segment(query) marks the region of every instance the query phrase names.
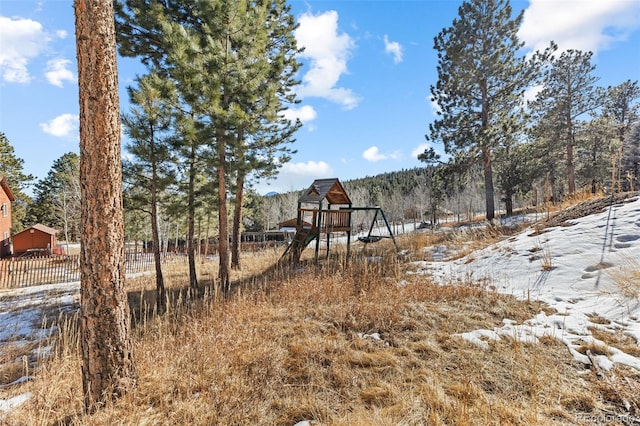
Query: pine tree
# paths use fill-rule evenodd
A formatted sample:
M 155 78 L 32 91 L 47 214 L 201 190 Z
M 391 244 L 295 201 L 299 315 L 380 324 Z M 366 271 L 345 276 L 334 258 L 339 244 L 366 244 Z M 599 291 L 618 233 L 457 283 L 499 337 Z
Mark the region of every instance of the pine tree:
M 535 205 L 538 201 L 547 202 L 560 202 L 565 192 L 561 177 L 566 176 L 566 163 L 561 160 L 565 156 L 566 149 L 563 144 L 557 142 L 562 140 L 564 132 L 564 125 L 561 115 L 557 113 L 550 99 L 538 97 L 528 103 L 531 124 L 527 133 L 528 137 L 532 172 L 532 176 L 539 177 L 532 182 L 536 190 L 540 189 L 538 198 L 536 193 Z
M 126 392 L 135 384 L 136 372 L 132 356 L 129 309 L 125 286 L 120 126 L 116 52 L 113 7 L 112 0 L 74 0 L 80 108 L 80 165 L 82 234 L 81 239 L 81 302 L 80 325 L 84 403 L 86 412 L 93 412 L 113 398 Z
M 41 223 L 51 227 L 63 228 L 66 242 L 72 240 L 77 241 L 80 234 L 80 194 L 79 171 L 79 157 L 76 153 L 70 152 L 55 160 L 50 170 L 45 178 L 36 183 L 34 191 L 34 201 L 28 209 L 28 219 L 34 223 Z
M 5 177 L 8 184 L 17 200 L 12 203 L 12 233 L 20 232 L 27 227 L 30 223 L 27 213 L 28 209 L 32 202 L 31 198 L 24 192 L 34 178 L 31 174 L 25 174 L 23 170 L 24 160 L 15 156 L 14 148 L 4 133 L 0 132 L 0 177 Z
M 206 200 L 211 200 L 215 192 L 207 181 L 212 181 L 211 174 L 205 164 L 206 158 L 210 156 L 209 149 L 206 145 L 208 129 L 196 118 L 193 112 L 182 113 L 179 107 L 182 102 L 178 102 L 174 112 L 174 116 L 176 139 L 174 137 L 173 150 L 181 161 L 178 165 L 179 179 L 177 196 L 173 198 L 175 202 L 170 207 L 170 211 L 177 213 L 185 213 L 187 218 L 187 253 L 189 268 L 189 276 L 190 288 L 198 289 L 198 282 L 196 266 L 196 253 L 197 243 L 195 238 L 196 230 L 196 219 L 199 212 L 207 205 Z
M 298 52 L 293 35 L 295 24 L 289 8 L 283 0 L 242 1 L 220 0 L 201 0 L 193 2 L 165 2 L 138 0 L 129 0 L 119 5 L 118 22 L 122 39 L 120 51 L 124 55 L 141 56 L 144 62 L 163 72 L 175 81 L 187 109 L 196 114 L 195 118 L 213 130 L 206 142 L 214 154 L 212 158 L 217 191 L 219 246 L 219 288 L 226 293 L 229 289 L 229 263 L 228 194 L 234 186 L 229 183 L 234 172 L 249 173 L 253 167 L 244 152 L 252 131 L 265 129 L 263 124 L 257 127 L 250 123 L 280 123 L 285 129 L 294 125 L 279 115 L 286 105 L 296 100 L 290 89 L 296 82 L 293 78 L 298 67 L 295 56 Z M 290 140 L 275 138 L 281 144 Z M 242 131 L 246 137 L 238 137 Z
M 438 83 L 431 87 L 432 100 L 438 103 L 441 110 L 437 118 L 430 126 L 429 140 L 444 143 L 446 153 L 469 152 L 482 163 L 484 174 L 486 216 L 489 221 L 494 218 L 494 201 L 493 158 L 494 152 L 505 140 L 509 140 L 518 130 L 518 121 L 515 112 L 523 102 L 523 92 L 535 77 L 533 64 L 517 54 L 523 45 L 516 36 L 523 16 L 522 12 L 512 18 L 512 9 L 508 0 L 467 0 L 458 9 L 459 18 L 454 19 L 451 27 L 443 29 L 434 40 L 434 47 L 438 54 Z
M 172 99 L 171 95 L 162 92 L 172 90 L 171 85 L 167 85 L 158 74 L 150 74 L 137 79 L 138 88 L 128 88 L 132 108 L 130 113 L 123 115 L 122 120 L 126 132 L 132 141 L 126 148 L 133 157 L 125 163 L 125 178 L 129 183 L 143 190 L 143 195 L 138 190 L 134 194 L 143 196 L 142 202 L 147 206 L 151 221 L 151 230 L 156 277 L 156 310 L 162 315 L 166 310 L 166 294 L 162 269 L 160 239 L 158 224 L 160 197 L 167 187 L 175 182 L 173 170 L 174 159 L 171 155 L 168 140 L 171 136 L 171 110 L 165 99 Z
M 611 159 L 615 157 L 618 151 L 617 143 L 610 143 L 615 140 L 614 133 L 611 125 L 606 117 L 599 117 L 588 122 L 581 126 L 576 133 L 576 139 L 578 142 L 576 174 L 579 182 L 586 185 L 590 185 L 591 193 L 594 194 L 603 189 L 604 185 L 608 178 Z
M 30 205 L 27 211 L 28 222 L 32 225 L 38 223 L 44 224 L 48 226 L 56 228 L 62 225 L 60 219 L 56 213 L 55 204 L 57 198 L 54 190 L 53 189 L 53 182 L 46 178 L 35 183 L 33 190 L 33 201 Z
M 423 152 L 418 157 L 419 160 L 427 164 L 427 178 L 425 181 L 428 187 L 429 198 L 428 202 L 429 212 L 429 218 L 432 229 L 437 225 L 437 210 L 444 197 L 444 183 L 442 177 L 442 167 L 444 164 L 440 159 L 440 157 L 432 147 Z
M 496 152 L 497 164 L 497 186 L 502 190 L 502 200 L 505 204 L 505 212 L 507 216 L 512 216 L 514 207 L 514 196 L 517 194 L 523 194 L 527 192 L 531 186 L 531 180 L 529 172 L 529 150 L 527 145 L 514 143 L 505 145 Z
M 607 93 L 604 99 L 602 115 L 608 118 L 613 128 L 617 142 L 617 149 L 615 153 L 612 166 L 614 170 L 614 178 L 612 184 L 617 186 L 619 192 L 621 189 L 623 176 L 629 172 L 633 172 L 628 169 L 623 170 L 622 164 L 626 142 L 626 138 L 633 126 L 639 122 L 640 116 L 640 88 L 637 81 L 633 82 L 629 80 L 619 85 L 608 88 Z
M 576 191 L 575 174 L 575 163 L 576 131 L 579 126 L 579 120 L 581 116 L 594 110 L 601 105 L 601 96 L 598 89 L 595 85 L 598 79 L 592 74 L 596 67 L 591 64 L 592 52 L 584 52 L 576 50 L 569 50 L 564 52 L 557 58 L 553 58 L 550 65 L 544 72 L 544 88 L 537 94 L 536 101 L 531 105 L 546 115 L 550 115 L 562 143 L 565 148 L 565 163 L 568 194 L 572 194 Z
M 625 172 L 625 177 L 628 183 L 629 190 L 634 191 L 640 189 L 640 123 L 638 123 L 632 127 L 626 140 L 626 145 L 624 150 L 623 165 Z

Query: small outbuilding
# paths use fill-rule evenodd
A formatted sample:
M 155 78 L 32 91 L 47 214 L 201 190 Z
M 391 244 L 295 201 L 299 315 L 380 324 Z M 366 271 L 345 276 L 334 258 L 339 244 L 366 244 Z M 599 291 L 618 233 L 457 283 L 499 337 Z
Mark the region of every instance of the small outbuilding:
M 13 236 L 13 246 L 15 255 L 19 256 L 29 252 L 39 253 L 43 255 L 48 255 L 53 254 L 56 247 L 56 236 L 57 230 L 54 229 L 41 224 L 36 224 L 18 233 Z

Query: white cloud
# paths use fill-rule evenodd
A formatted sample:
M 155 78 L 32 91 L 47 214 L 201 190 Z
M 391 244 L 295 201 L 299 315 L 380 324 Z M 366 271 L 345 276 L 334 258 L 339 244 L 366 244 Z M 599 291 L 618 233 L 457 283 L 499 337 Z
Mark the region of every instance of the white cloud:
M 298 176 L 325 176 L 333 172 L 328 163 L 321 161 L 318 162 L 314 161 L 307 161 L 309 162 L 293 163 L 285 163 L 280 171 L 280 175 L 285 174 L 293 175 Z
M 76 135 L 79 127 L 79 116 L 77 115 L 66 113 L 68 114 L 63 114 L 53 119 L 46 123 L 40 123 L 40 127 L 44 132 L 57 137 L 72 137 Z
M 68 34 L 69 33 L 65 30 L 57 30 L 55 33 L 58 38 L 63 39 L 67 38 Z
M 348 110 L 357 106 L 359 99 L 350 89 L 336 86 L 341 76 L 347 72 L 347 61 L 355 44 L 348 34 L 338 32 L 338 13 L 334 11 L 328 11 L 319 15 L 315 15 L 308 13 L 303 14 L 299 19 L 299 27 L 294 33 L 299 46 L 306 50 L 300 55 L 303 59 L 308 59 L 310 68 L 302 78 L 302 86 L 298 90 L 298 94 L 303 97 L 307 96 L 324 98 L 341 105 Z
M 71 65 L 71 61 L 66 59 L 52 59 L 47 62 L 47 70 L 44 75 L 51 84 L 59 87 L 63 87 L 63 81 L 68 80 L 66 81 L 75 82 L 75 78 L 72 72 L 67 67 Z
M 434 115 L 437 115 L 442 112 L 442 109 L 438 102 L 433 98 L 431 97 L 430 96 L 429 101 L 433 114 L 434 112 Z
M 384 35 L 385 52 L 392 54 L 394 63 L 402 62 L 403 58 L 403 47 L 397 42 L 393 42 L 389 41 L 388 36 Z
M 302 123 L 307 123 L 312 121 L 317 118 L 317 113 L 313 107 L 306 105 L 299 108 L 290 108 L 282 112 L 282 116 L 287 119 L 294 121 L 299 118 Z
M 366 160 L 370 162 L 376 162 L 384 160 L 392 159 L 397 160 L 402 158 L 402 153 L 399 151 L 394 151 L 390 153 L 386 154 L 380 153 L 378 146 L 372 146 L 363 152 L 362 157 Z
M 535 100 L 536 97 L 541 90 L 543 90 L 544 86 L 542 85 L 538 85 L 531 87 L 527 88 L 524 94 L 524 101 L 527 102 Z
M 387 158 L 387 157 L 379 152 L 379 148 L 376 146 L 372 146 L 363 152 L 362 157 L 368 161 L 373 162 L 375 162 L 383 160 Z
M 285 163 L 279 171 L 277 177 L 272 181 L 260 180 L 254 188 L 260 193 L 265 194 L 273 191 L 281 193 L 304 189 L 315 179 L 322 178 L 333 177 L 333 171 L 330 165 L 323 161 L 307 161 L 309 162 Z
M 525 43 L 526 47 L 536 50 L 542 50 L 548 46 L 550 41 L 556 41 L 561 52 L 570 49 L 597 52 L 608 48 L 612 43 L 626 39 L 632 30 L 640 27 L 640 2 L 636 0 L 558 0 L 554 1 L 544 0 L 530 0 L 530 6 L 525 10 L 523 22 L 518 35 Z
M 415 159 L 426 150 L 430 148 L 432 146 L 428 143 L 424 143 L 419 145 L 413 150 L 412 149 L 411 156 L 414 160 Z
M 30 60 L 38 56 L 44 49 L 49 41 L 49 37 L 43 30 L 42 25 L 38 22 L 28 19 L 16 18 L 16 19 L 0 16 L 0 38 L 2 41 L 2 49 L 0 49 L 0 80 L 12 83 L 28 83 L 31 79 L 27 66 Z

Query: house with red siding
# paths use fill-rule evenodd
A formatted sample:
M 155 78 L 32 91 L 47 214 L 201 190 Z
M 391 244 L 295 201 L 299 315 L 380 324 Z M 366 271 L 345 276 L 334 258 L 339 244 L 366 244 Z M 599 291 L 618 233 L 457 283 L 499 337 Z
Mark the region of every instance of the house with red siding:
M 0 177 L 0 257 L 5 257 L 12 254 L 11 239 L 11 227 L 12 223 L 11 212 L 11 203 L 16 199 L 8 184 L 5 177 Z

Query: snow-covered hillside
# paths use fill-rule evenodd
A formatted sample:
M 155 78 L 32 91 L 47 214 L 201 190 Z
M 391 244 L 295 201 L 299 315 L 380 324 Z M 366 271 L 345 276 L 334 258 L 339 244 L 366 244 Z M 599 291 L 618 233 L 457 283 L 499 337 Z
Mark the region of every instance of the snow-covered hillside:
M 593 355 L 592 359 L 603 369 L 609 369 L 617 362 L 640 369 L 640 359 L 593 338 L 590 329 L 620 331 L 640 342 L 640 199 L 635 198 L 610 206 L 605 211 L 568 221 L 562 225 L 540 230 L 534 226 L 516 236 L 453 261 L 416 262 L 417 271 L 431 275 L 442 284 L 480 282 L 501 293 L 510 294 L 519 298 L 543 301 L 558 312 L 552 315 L 541 313 L 524 324 L 516 326 L 507 317 L 502 328 L 491 330 L 470 330 L 461 336 L 485 348 L 488 340 L 498 339 L 502 336 L 514 337 L 526 341 L 535 341 L 542 336 L 551 336 L 563 341 L 577 360 L 589 364 L 588 356 L 574 350 L 581 344 L 593 344 L 608 348 L 608 355 Z M 434 247 L 434 252 L 442 252 L 442 248 Z

